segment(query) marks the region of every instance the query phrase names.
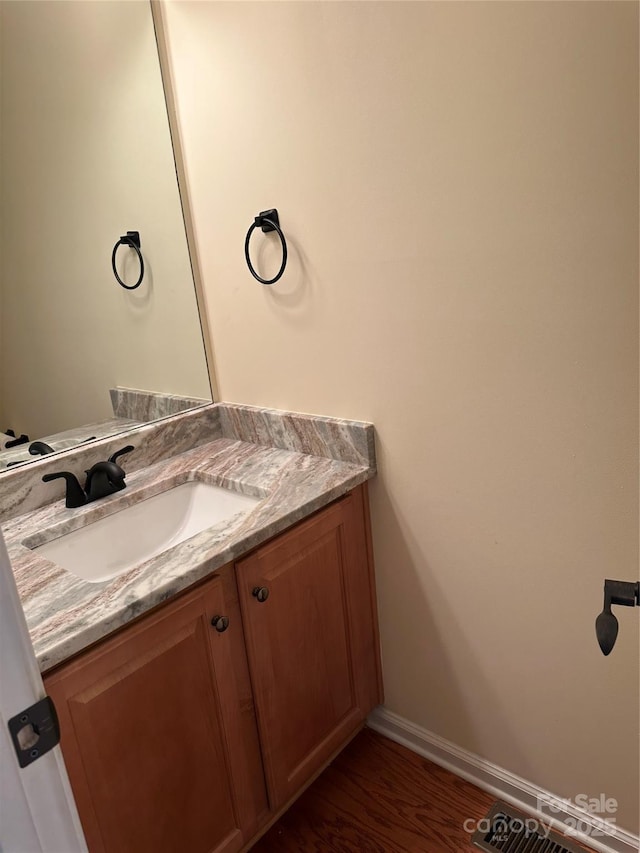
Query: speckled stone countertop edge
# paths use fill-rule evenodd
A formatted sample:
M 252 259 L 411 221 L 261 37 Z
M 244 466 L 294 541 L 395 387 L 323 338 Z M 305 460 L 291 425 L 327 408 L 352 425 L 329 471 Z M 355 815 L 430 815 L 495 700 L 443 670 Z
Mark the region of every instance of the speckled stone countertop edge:
M 87 648 L 151 609 L 181 593 L 227 563 L 237 559 L 374 476 L 376 468 L 221 437 L 172 458 L 131 473 L 128 490 L 78 510 L 66 510 L 60 501 L 10 520 L 3 528 L 38 664 L 43 673 Z M 247 513 L 242 512 L 108 581 L 88 584 L 21 544 L 27 541 L 31 548 L 193 478 L 260 497 L 259 503 Z

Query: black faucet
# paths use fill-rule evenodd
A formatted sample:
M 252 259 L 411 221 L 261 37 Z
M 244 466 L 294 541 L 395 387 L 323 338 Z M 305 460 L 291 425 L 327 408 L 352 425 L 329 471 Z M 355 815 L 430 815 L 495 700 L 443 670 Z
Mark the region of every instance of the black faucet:
M 121 490 L 126 487 L 124 470 L 115 462 L 118 457 L 134 450 L 134 445 L 128 445 L 112 454 L 107 461 L 103 461 L 96 463 L 89 469 L 85 471 L 86 477 L 84 490 L 74 474 L 66 471 L 48 474 L 42 477 L 43 482 L 49 482 L 55 479 L 62 478 L 66 479 L 66 507 L 71 508 L 79 507 Z
M 36 456 L 41 455 L 43 456 L 55 452 L 53 448 L 45 442 L 37 440 L 31 443 L 28 449 L 29 454 Z

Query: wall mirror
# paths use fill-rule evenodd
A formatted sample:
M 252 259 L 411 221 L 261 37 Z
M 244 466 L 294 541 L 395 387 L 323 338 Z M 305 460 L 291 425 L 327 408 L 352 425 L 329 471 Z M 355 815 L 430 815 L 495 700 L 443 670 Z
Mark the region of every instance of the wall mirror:
M 150 4 L 145 0 L 87 2 L 38 0 L 26 3 L 0 0 L 1 111 L 0 118 L 0 471 L 11 470 L 12 466 L 211 401 L 211 389 L 183 217 Z M 119 286 L 111 266 L 114 245 L 129 231 L 139 231 L 145 278 L 134 291 Z M 135 284 L 140 271 L 138 254 L 126 243 L 115 254 L 116 272 L 125 284 Z

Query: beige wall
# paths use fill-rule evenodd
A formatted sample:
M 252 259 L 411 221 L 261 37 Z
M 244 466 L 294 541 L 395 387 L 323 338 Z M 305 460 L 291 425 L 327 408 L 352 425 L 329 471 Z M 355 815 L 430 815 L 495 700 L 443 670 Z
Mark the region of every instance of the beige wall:
M 168 2 L 165 7 L 179 111 L 222 400 L 373 420 L 377 429 L 380 470 L 371 490 L 387 706 L 410 720 L 562 796 L 604 793 L 619 800 L 619 825 L 638 832 L 639 615 L 621 608 L 619 643 L 608 660 L 600 654 L 593 631 L 605 577 L 638 577 L 638 5 L 634 3 L 279 3 Z M 290 245 L 290 264 L 280 285 L 262 288 L 248 275 L 243 258 L 243 239 L 255 213 L 276 205 Z
M 150 9 L 148 2 L 2 2 L 2 145 L 1 322 L 4 417 L 8 425 L 37 437 L 112 415 L 108 389 L 117 385 L 201 397 L 210 396 L 205 360 L 181 212 Z M 111 253 L 116 240 L 128 230 L 139 230 L 148 273 L 139 290 L 128 292 L 118 286 L 111 271 Z M 137 264 L 126 260 L 134 253 L 120 249 L 121 275 L 133 283 L 139 274 Z

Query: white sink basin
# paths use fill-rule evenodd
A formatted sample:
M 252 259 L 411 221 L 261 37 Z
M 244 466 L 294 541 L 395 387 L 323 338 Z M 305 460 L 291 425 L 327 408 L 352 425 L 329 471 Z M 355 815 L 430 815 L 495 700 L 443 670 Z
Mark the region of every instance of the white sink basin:
M 189 482 L 144 500 L 34 549 L 39 554 L 86 581 L 99 582 L 110 579 L 180 543 L 200 532 L 242 512 L 246 513 L 258 503 L 259 499 L 200 482 Z

